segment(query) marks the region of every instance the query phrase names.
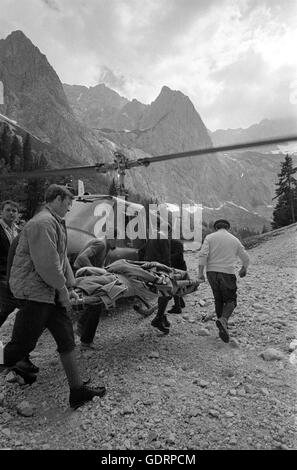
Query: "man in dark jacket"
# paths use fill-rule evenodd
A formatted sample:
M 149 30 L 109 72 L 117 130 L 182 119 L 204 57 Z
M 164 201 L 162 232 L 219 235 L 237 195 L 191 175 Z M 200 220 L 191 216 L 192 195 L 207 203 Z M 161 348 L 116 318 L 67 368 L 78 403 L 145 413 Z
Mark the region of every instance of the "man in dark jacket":
M 6 273 L 5 278 L 0 279 L 0 327 L 3 325 L 9 315 L 16 309 L 20 307 L 18 300 L 12 295 L 9 285 L 9 280 L 11 268 L 17 245 L 19 240 L 21 228 L 19 223 L 17 227 L 14 221 L 15 229 L 13 235 L 17 234 L 11 241 L 7 255 Z M 23 358 L 23 360 L 26 364 L 28 368 L 31 372 L 35 374 L 39 372 L 39 368 L 31 362 L 30 357 L 28 356 Z M 9 211 L 14 215 L 18 210 L 18 206 L 15 202 L 11 201 L 7 201 L 2 204 L 6 209 L 5 214 L 7 217 L 7 210 L 10 206 L 16 210 Z M 5 254 L 7 253 L 3 249 L 7 244 L 1 242 L 2 256 L 2 262 L 4 261 L 3 250 Z M 0 239 L 3 235 L 1 232 L 1 227 L 3 227 L 0 219 Z M 6 216 L 3 220 L 7 221 Z M 10 236 L 9 241 L 10 243 L 11 238 Z
M 145 261 L 156 261 L 167 266 L 171 266 L 171 255 L 170 236 L 167 238 L 162 238 L 163 236 L 162 232 L 158 232 L 157 239 L 148 239 L 144 248 L 142 251 L 144 253 L 143 256 Z M 163 332 L 165 334 L 169 333 L 170 324 L 165 313 L 167 305 L 171 298 L 172 297 L 167 297 L 158 297 L 158 310 L 155 318 L 152 320 L 151 325 Z
M 18 306 L 8 287 L 7 272 L 7 259 L 10 246 L 14 239 L 18 234 L 18 229 L 16 223 L 18 216 L 18 204 L 10 199 L 2 203 L 2 214 L 0 220 L 0 328 L 3 324 L 9 315 Z
M 52 185 L 47 190 L 45 196 L 46 206 L 28 222 L 21 233 L 10 273 L 10 287 L 13 294 L 21 303 L 21 307 L 16 316 L 11 341 L 4 347 L 4 365 L 9 367 L 24 378 L 27 383 L 33 383 L 36 379 L 22 359 L 34 350 L 38 340 L 45 328 L 49 330 L 57 344 L 61 362 L 65 371 L 70 389 L 69 403 L 72 408 L 77 408 L 96 396 L 103 396 L 106 391 L 104 386 L 94 389 L 84 386 L 77 364 L 74 352 L 75 345 L 72 322 L 69 314 L 70 308 L 70 298 L 75 296 L 72 287 L 74 283 L 74 277 L 66 254 L 67 246 L 67 236 L 65 224 L 63 218 L 71 207 L 73 196 L 64 186 Z

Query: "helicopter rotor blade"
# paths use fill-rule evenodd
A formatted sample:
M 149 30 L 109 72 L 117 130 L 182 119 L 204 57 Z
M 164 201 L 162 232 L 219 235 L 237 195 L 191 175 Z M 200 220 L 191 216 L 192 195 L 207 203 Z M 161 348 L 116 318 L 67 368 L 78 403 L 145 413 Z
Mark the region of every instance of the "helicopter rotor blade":
M 176 153 L 142 158 L 135 160 L 129 160 L 125 159 L 124 168 L 128 169 L 141 166 L 147 166 L 151 163 L 155 163 L 163 161 L 195 156 L 218 153 L 250 148 L 297 141 L 297 136 L 281 136 L 276 138 L 229 145 L 219 146 Z M 44 178 L 52 176 L 75 175 L 81 175 L 87 172 L 94 173 L 106 173 L 110 171 L 114 171 L 120 169 L 120 164 L 116 161 L 113 163 L 99 163 L 92 166 L 85 166 L 69 168 L 27 171 L 14 173 L 8 173 L 4 175 L 0 175 L 0 180 L 32 179 L 39 178 Z
M 297 136 L 288 136 L 284 137 L 280 137 L 276 138 L 257 141 L 252 141 L 244 143 L 240 143 L 231 145 L 227 145 L 195 150 L 172 154 L 168 154 L 139 159 L 134 161 L 128 161 L 127 168 L 131 168 L 139 166 L 147 166 L 151 163 L 155 163 L 163 161 L 194 156 L 197 156 L 222 152 L 234 151 L 235 150 L 250 148 L 264 146 L 280 143 L 286 143 L 290 142 L 297 141 Z
M 95 172 L 104 173 L 117 169 L 117 164 L 113 163 L 108 164 L 102 163 L 91 166 L 87 166 L 67 168 L 56 169 L 42 170 L 36 170 L 20 172 L 8 173 L 4 175 L 0 175 L 0 180 L 30 179 L 45 178 L 53 176 L 74 175 L 79 176 L 87 172 L 90 173 L 97 173 Z

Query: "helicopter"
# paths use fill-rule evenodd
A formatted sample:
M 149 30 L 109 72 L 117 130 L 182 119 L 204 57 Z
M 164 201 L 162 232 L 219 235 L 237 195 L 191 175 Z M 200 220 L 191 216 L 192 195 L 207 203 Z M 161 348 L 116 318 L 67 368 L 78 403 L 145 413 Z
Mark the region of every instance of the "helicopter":
M 106 223 L 111 222 L 111 227 L 116 227 L 119 214 L 125 215 L 125 227 L 131 218 L 140 212 L 145 208 L 140 204 L 133 203 L 127 200 L 127 191 L 125 187 L 125 174 L 128 169 L 140 167 L 147 167 L 153 163 L 188 157 L 215 154 L 219 152 L 228 152 L 232 151 L 297 141 L 297 135 L 281 136 L 269 139 L 252 141 L 244 143 L 212 147 L 170 154 L 142 158 L 134 160 L 129 160 L 124 153 L 118 151 L 114 152 L 114 162 L 106 163 L 98 163 L 94 165 L 68 168 L 17 172 L 0 175 L 0 180 L 11 181 L 22 179 L 32 179 L 68 175 L 80 177 L 82 173 L 99 174 L 115 171 L 118 175 L 119 181 L 119 197 L 106 195 L 85 193 L 83 182 L 79 179 L 78 188 L 78 193 L 73 202 L 72 208 L 65 218 L 68 235 L 68 256 L 73 260 L 80 251 L 91 239 L 102 238 L 106 232 Z M 138 251 L 143 240 L 130 240 L 121 235 L 116 248 L 109 257 L 108 263 L 120 258 L 138 260 Z M 142 228 L 142 233 L 146 232 L 146 228 Z

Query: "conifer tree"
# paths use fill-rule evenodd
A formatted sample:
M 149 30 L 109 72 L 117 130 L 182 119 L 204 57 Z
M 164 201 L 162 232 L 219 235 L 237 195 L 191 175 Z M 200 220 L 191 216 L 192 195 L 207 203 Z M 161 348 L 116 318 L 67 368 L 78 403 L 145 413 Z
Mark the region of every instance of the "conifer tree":
M 5 165 L 8 165 L 9 163 L 10 152 L 11 146 L 11 139 L 9 131 L 9 128 L 5 123 L 2 134 L 0 138 L 0 159 L 4 160 Z
M 26 186 L 26 192 L 27 196 L 25 201 L 26 215 L 27 220 L 33 216 L 40 205 L 44 200 L 44 195 L 47 182 L 44 178 L 38 178 L 36 179 L 28 179 Z M 47 161 L 42 153 L 34 158 L 32 157 L 32 165 L 31 170 L 38 170 L 45 169 L 47 165 Z
M 10 164 L 10 168 L 12 171 L 16 171 L 21 170 L 23 166 L 22 161 L 22 151 L 23 153 L 22 147 L 18 138 L 16 135 L 14 135 L 11 146 L 9 162 Z
M 288 225 L 292 223 L 295 223 L 297 215 L 297 180 L 293 175 L 296 173 L 297 169 L 293 167 L 292 157 L 287 154 L 284 161 L 281 164 L 281 170 L 278 175 L 279 179 L 276 190 L 276 195 L 274 199 L 277 199 L 277 203 L 273 212 L 273 228 L 276 228 Z
M 31 144 L 31 138 L 29 134 L 27 132 L 23 145 L 23 167 L 24 171 L 29 171 L 33 169 L 33 158 Z

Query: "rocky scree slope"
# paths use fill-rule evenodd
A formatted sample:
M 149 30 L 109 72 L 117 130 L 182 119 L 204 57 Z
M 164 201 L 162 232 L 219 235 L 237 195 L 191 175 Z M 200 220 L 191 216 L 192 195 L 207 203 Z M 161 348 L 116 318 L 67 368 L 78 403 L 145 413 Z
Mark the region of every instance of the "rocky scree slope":
M 231 342 L 227 345 L 220 340 L 212 317 L 213 311 L 212 295 L 208 284 L 201 285 L 198 291 L 186 297 L 186 307 L 181 315 L 170 315 L 171 329 L 169 336 L 164 336 L 151 327 L 150 318 L 144 319 L 126 305 L 106 315 L 99 325 L 96 340 L 99 348 L 97 352 L 77 352 L 82 372 L 91 378 L 92 385 L 105 382 L 108 392 L 103 399 L 97 399 L 74 412 L 67 407 L 68 388 L 57 356 L 52 338 L 45 332 L 31 358 L 41 369 L 36 383 L 31 386 L 20 385 L 11 377 L 0 374 L 0 434 L 1 449 L 145 449 L 149 450 L 234 449 L 297 449 L 296 432 L 297 417 L 296 394 L 296 314 L 296 282 L 297 225 L 294 224 L 250 251 L 251 263 L 247 277 L 238 281 L 239 293 L 237 310 L 230 321 Z M 189 244 L 186 259 L 191 277 L 197 277 L 198 251 L 190 251 Z M 2 341 L 8 341 L 13 324 L 13 315 L 1 329 Z

